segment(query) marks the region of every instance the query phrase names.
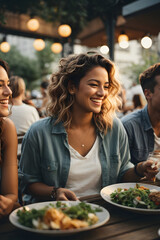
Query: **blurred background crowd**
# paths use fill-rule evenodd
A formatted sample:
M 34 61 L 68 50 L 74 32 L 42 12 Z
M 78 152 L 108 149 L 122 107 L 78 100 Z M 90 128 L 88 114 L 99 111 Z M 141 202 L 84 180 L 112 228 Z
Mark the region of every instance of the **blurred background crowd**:
M 45 117 L 46 113 L 45 107 L 47 102 L 47 96 L 46 91 L 51 74 L 57 70 L 59 59 L 73 53 L 85 53 L 88 51 L 95 51 L 100 53 L 114 61 L 117 71 L 117 75 L 122 85 L 122 89 L 120 93 L 122 100 L 122 106 L 119 113 L 117 114 L 120 118 L 130 112 L 143 107 L 146 102 L 138 80 L 139 74 L 152 65 L 159 61 L 160 57 L 160 35 L 159 20 L 160 0 L 151 1 L 147 0 L 130 0 L 90 1 L 68 1 L 62 0 L 55 3 L 55 1 L 28 1 L 25 3 L 17 0 L 13 1 L 7 1 L 1 0 L 1 4 L 0 9 L 1 13 L 0 18 L 0 57 L 8 62 L 12 76 L 18 76 L 24 80 L 25 86 L 25 94 L 22 101 L 33 106 L 37 109 L 40 118 Z

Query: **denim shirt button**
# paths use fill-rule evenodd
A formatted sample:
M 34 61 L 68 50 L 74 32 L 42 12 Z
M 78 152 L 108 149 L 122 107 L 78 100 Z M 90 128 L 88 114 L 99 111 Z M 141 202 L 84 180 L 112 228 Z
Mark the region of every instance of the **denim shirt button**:
M 48 166 L 48 170 L 50 170 L 50 166 Z

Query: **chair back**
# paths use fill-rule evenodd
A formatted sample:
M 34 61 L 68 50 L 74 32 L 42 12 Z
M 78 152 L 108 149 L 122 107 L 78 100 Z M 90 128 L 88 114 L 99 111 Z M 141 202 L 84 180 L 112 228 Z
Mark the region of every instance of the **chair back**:
M 17 159 L 20 160 L 20 158 L 21 154 L 19 149 L 21 149 L 21 145 L 23 140 L 23 138 L 25 134 L 25 133 L 21 134 L 17 134 L 18 144 L 18 148 Z
M 22 134 L 17 134 L 18 144 L 21 144 L 24 136 L 26 134 L 24 133 Z

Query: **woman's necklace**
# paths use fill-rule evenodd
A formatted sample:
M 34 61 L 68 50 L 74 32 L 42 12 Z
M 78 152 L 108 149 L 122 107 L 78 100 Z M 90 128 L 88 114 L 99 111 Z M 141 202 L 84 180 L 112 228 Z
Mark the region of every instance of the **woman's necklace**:
M 87 144 L 85 145 L 83 141 L 85 140 L 86 142 L 86 140 L 90 135 L 91 130 L 92 132 L 92 128 L 88 128 L 86 132 L 85 130 L 85 138 L 82 142 L 81 147 L 84 148 L 85 148 Z
M 79 147 L 84 148 L 82 149 L 87 148 L 92 144 L 92 141 L 94 141 L 95 137 L 96 134 L 94 133 L 90 133 L 94 131 L 92 127 L 90 127 L 84 131 L 83 132 L 83 137 L 82 135 L 79 131 L 79 134 L 78 132 L 76 133 L 72 131 L 67 131 L 69 136 L 69 141 L 71 145 L 71 146 L 75 146 L 75 147 L 79 145 Z

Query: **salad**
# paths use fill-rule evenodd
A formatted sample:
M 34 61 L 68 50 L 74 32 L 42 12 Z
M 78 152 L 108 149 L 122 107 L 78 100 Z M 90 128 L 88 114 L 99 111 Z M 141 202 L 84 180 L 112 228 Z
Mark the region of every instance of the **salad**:
M 160 192 L 159 192 L 156 190 L 149 190 L 149 188 L 147 188 L 138 184 L 135 184 L 137 185 L 133 188 L 125 189 L 119 188 L 112 193 L 110 195 L 111 201 L 129 207 L 139 208 L 150 209 L 160 209 Z
M 55 202 L 57 203 L 53 204 L 52 203 L 45 207 L 40 209 L 34 209 L 28 210 L 24 206 L 22 210 L 18 210 L 17 213 L 19 223 L 27 227 L 38 229 L 44 229 L 42 230 L 49 229 L 70 229 L 87 227 L 94 224 L 98 221 L 98 217 L 96 216 L 96 212 L 98 212 L 103 211 L 99 208 L 95 208 L 93 209 L 90 205 L 83 202 L 81 202 L 76 205 L 70 206 L 66 203 L 60 202 Z

